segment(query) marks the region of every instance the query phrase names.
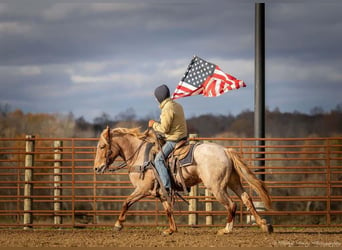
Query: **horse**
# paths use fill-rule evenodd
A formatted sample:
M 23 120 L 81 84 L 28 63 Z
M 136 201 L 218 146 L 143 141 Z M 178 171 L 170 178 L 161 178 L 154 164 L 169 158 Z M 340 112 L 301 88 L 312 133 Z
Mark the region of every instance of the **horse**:
M 218 144 L 205 142 L 195 147 L 192 165 L 186 167 L 182 174 L 183 180 L 187 188 L 193 186 L 202 182 L 204 185 L 227 210 L 227 219 L 226 226 L 218 231 L 217 234 L 221 235 L 233 232 L 234 219 L 237 207 L 228 194 L 228 188 L 236 194 L 254 217 L 257 224 L 263 232 L 272 233 L 273 229 L 272 225 L 267 223 L 265 219 L 261 218 L 254 206 L 251 197 L 245 190 L 241 184 L 240 178 L 242 178 L 253 188 L 260 197 L 264 204 L 265 208 L 271 209 L 271 199 L 263 181 L 259 180 L 243 161 L 237 152 L 231 149 L 228 149 Z M 107 126 L 102 132 L 99 139 L 96 150 L 96 155 L 94 161 L 94 170 L 98 175 L 109 170 L 110 166 L 115 160 L 119 156 L 123 159 L 125 164 L 120 167 L 127 165 L 129 174 L 129 178 L 135 189 L 127 198 L 123 203 L 121 212 L 114 225 L 114 229 L 119 231 L 123 228 L 123 224 L 126 219 L 127 210 L 136 202 L 145 197 L 152 196 L 160 199 L 167 216 L 170 227 L 163 231 L 163 235 L 170 235 L 175 232 L 178 232 L 173 213 L 173 202 L 167 199 L 158 192 L 155 187 L 156 171 L 152 169 L 146 169 L 143 179 L 140 172 L 134 170 L 135 166 L 142 166 L 144 163 L 144 152 L 148 142 L 156 142 L 156 136 L 149 129 L 141 133 L 139 128 L 127 129 L 129 128 L 117 128 L 111 129 Z M 179 180 L 180 176 L 178 174 L 175 179 Z

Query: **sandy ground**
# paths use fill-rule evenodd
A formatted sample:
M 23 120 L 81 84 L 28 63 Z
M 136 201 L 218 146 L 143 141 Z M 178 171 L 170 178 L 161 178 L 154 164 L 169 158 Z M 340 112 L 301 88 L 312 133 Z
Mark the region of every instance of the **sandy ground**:
M 130 228 L 128 227 L 119 232 L 114 231 L 110 229 L 38 229 L 25 230 L 13 229 L 0 229 L 0 246 L 3 247 L 200 247 L 301 247 L 342 247 L 342 228 L 275 228 L 274 234 L 267 234 L 263 233 L 257 228 L 235 228 L 233 233 L 226 235 L 216 235 L 217 228 L 190 228 L 182 227 L 178 229 L 178 232 L 170 236 L 163 236 L 161 233 L 164 228 L 151 227 L 141 228 Z

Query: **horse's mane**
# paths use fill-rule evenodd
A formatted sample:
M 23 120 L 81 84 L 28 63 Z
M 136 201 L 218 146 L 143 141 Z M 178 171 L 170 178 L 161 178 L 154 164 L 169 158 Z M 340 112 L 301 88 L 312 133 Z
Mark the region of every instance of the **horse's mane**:
M 128 134 L 138 138 L 141 139 L 147 136 L 145 134 L 140 131 L 140 128 L 114 128 L 116 129 L 112 129 L 112 131 L 111 131 L 113 135 L 119 135 Z
M 149 129 L 144 131 L 145 132 L 141 132 L 139 127 L 137 128 L 115 128 L 110 130 L 112 136 L 128 135 L 127 134 L 135 137 L 141 140 L 147 141 L 153 143 L 154 143 L 158 140 L 154 132 Z M 101 133 L 101 137 L 103 141 L 103 142 L 107 144 L 107 140 L 105 136 L 106 130 L 106 129 Z

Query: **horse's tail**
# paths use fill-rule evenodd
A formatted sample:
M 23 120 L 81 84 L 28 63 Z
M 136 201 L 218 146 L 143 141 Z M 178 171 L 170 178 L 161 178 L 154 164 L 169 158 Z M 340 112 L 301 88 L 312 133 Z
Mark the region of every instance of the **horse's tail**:
M 267 209 L 271 209 L 271 199 L 263 181 L 259 180 L 243 161 L 237 152 L 230 148 L 225 150 L 227 154 L 229 157 L 233 162 L 234 169 L 235 169 L 239 176 L 246 180 L 249 185 L 256 191 L 261 198 L 264 204 Z

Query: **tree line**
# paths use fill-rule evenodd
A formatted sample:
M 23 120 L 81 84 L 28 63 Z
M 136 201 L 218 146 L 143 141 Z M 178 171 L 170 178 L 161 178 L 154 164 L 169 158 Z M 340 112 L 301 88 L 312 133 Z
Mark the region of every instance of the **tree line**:
M 12 138 L 21 137 L 27 134 L 32 134 L 42 137 L 98 137 L 100 133 L 107 125 L 111 127 L 139 127 L 143 130 L 147 129 L 148 117 L 142 118 L 137 117 L 135 110 L 131 108 L 124 111 L 115 116 L 104 113 L 94 118 L 92 122 L 87 121 L 84 117 L 76 117 L 71 113 L 66 115 L 60 114 L 34 113 L 26 113 L 18 109 L 12 110 L 6 105 L 0 105 L 0 137 L 5 138 Z M 315 136 L 319 137 L 340 136 L 342 133 L 342 104 L 338 104 L 335 108 L 325 113 L 321 107 L 314 107 L 309 114 L 296 111 L 292 112 L 282 112 L 277 108 L 273 110 L 266 109 L 266 137 L 311 137 Z M 189 133 L 195 133 L 202 137 L 254 137 L 254 112 L 250 110 L 245 110 L 236 115 L 221 115 L 205 114 L 188 118 L 187 121 Z

